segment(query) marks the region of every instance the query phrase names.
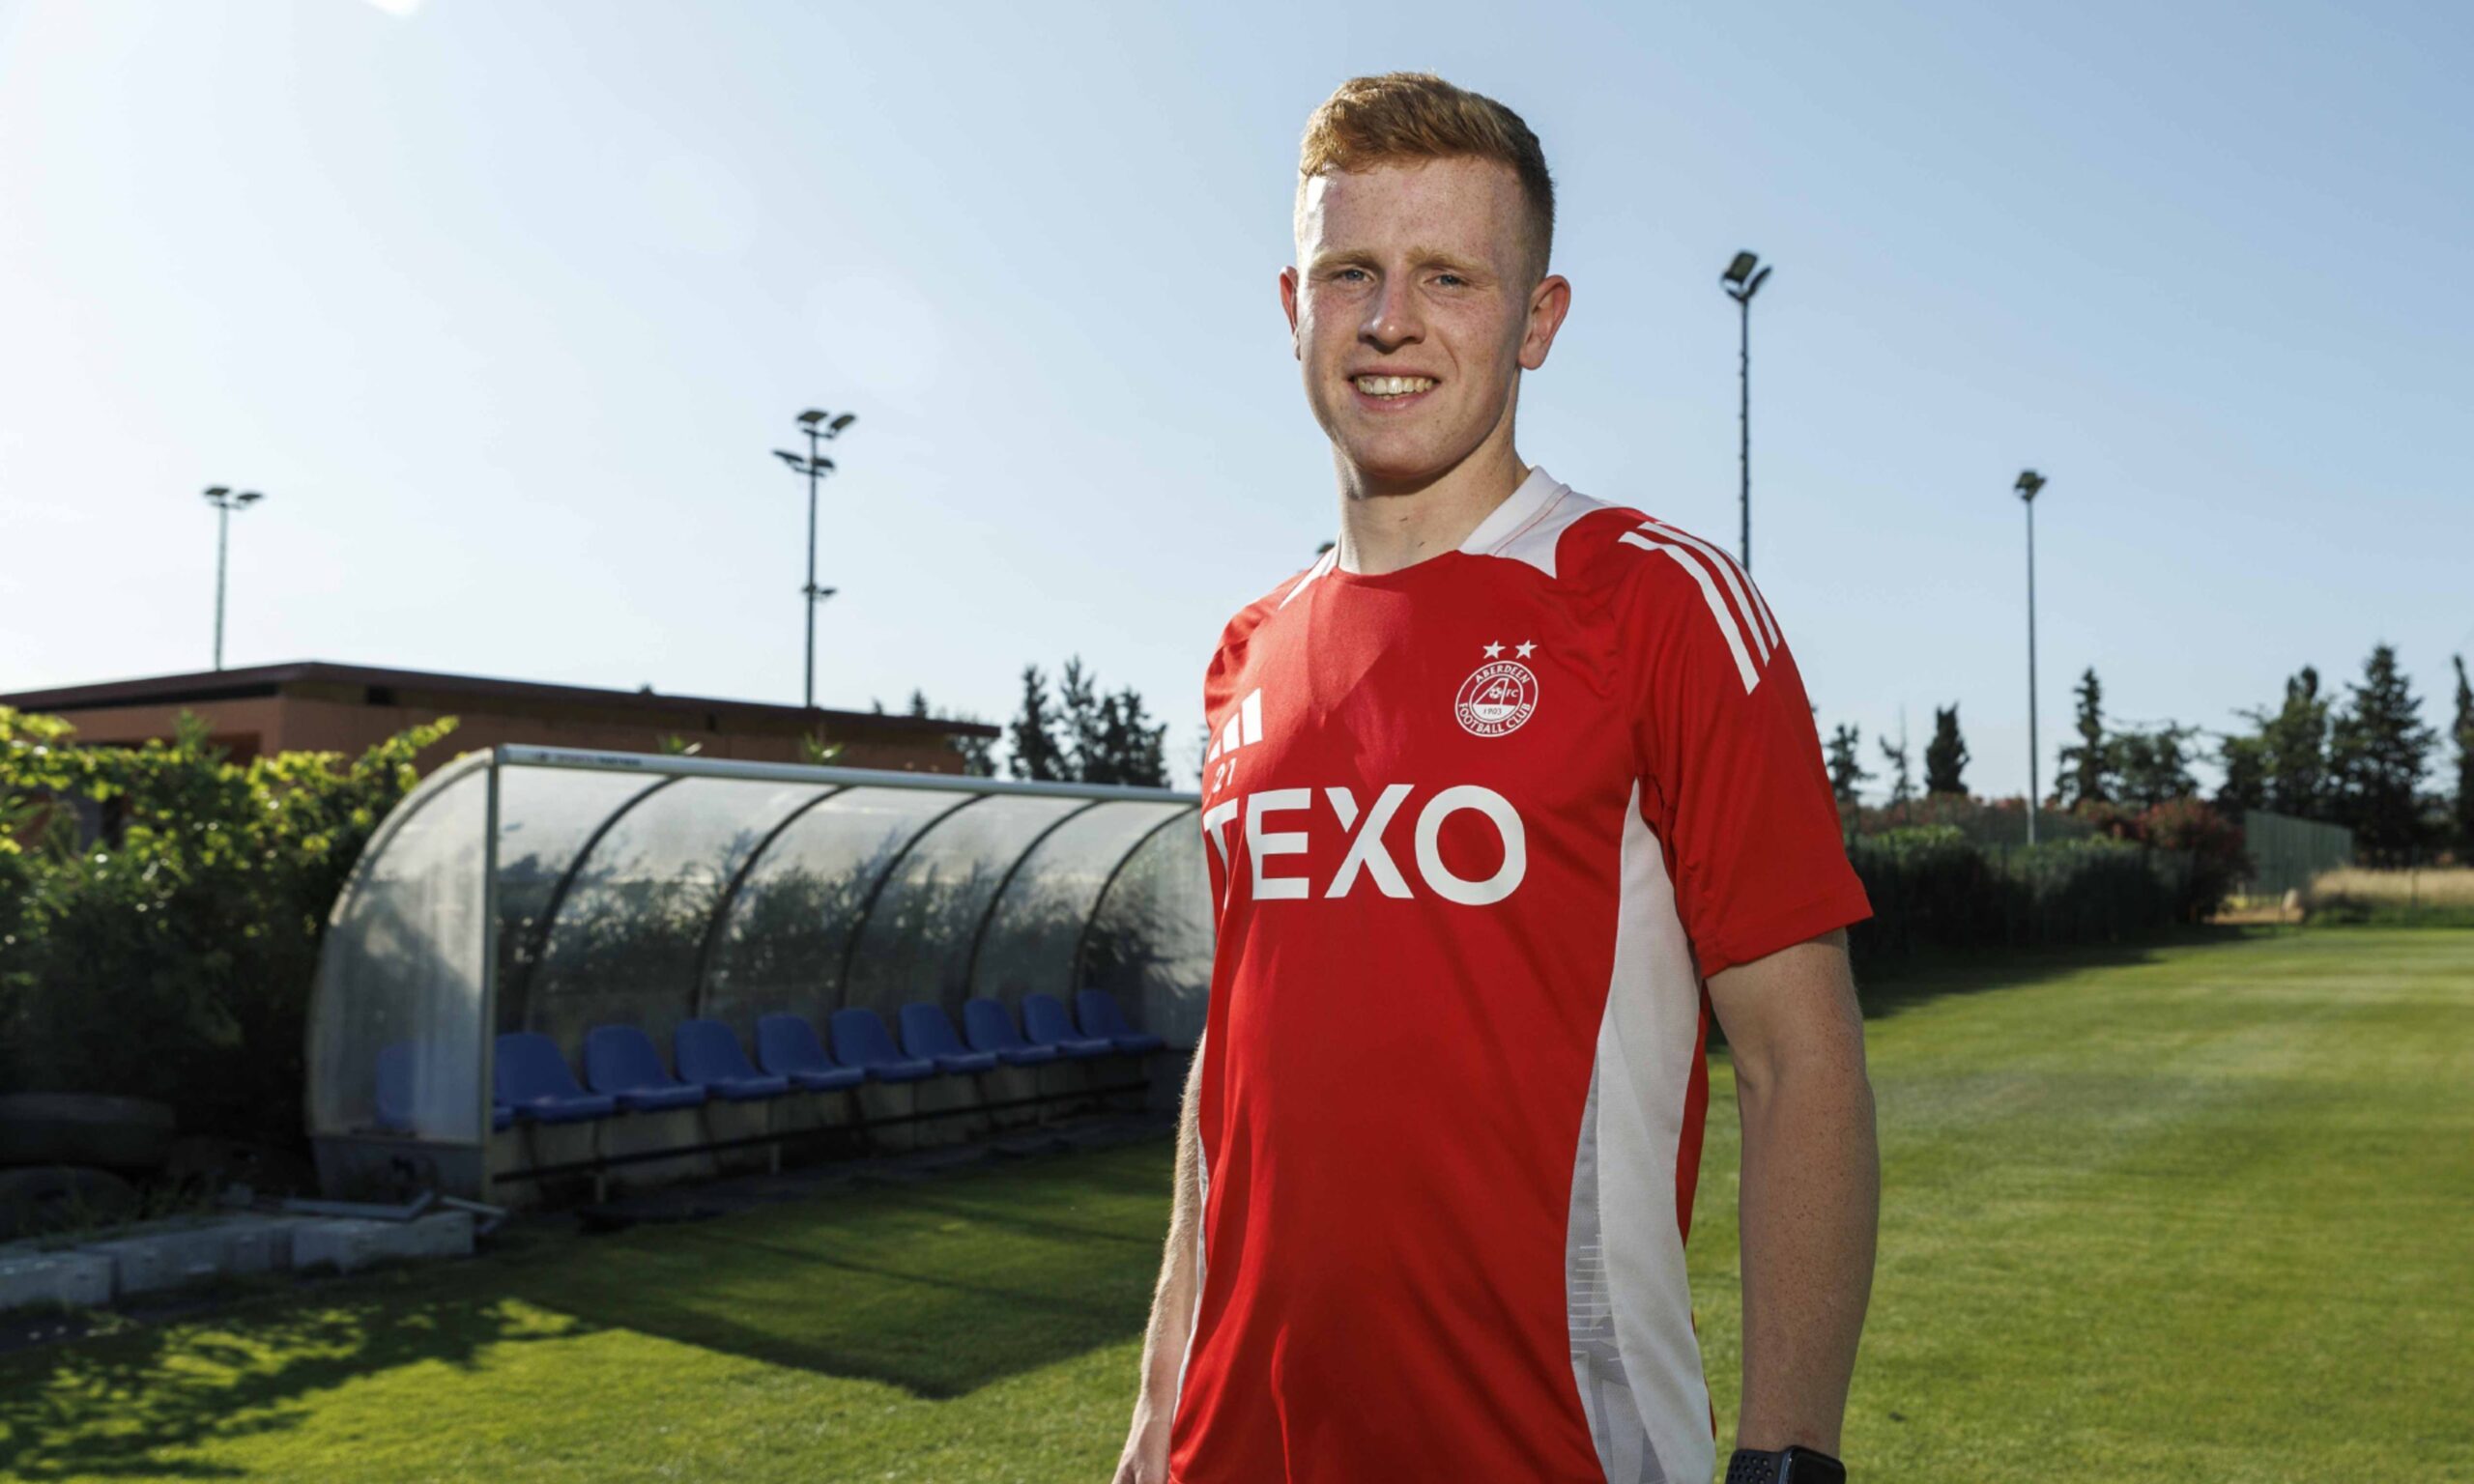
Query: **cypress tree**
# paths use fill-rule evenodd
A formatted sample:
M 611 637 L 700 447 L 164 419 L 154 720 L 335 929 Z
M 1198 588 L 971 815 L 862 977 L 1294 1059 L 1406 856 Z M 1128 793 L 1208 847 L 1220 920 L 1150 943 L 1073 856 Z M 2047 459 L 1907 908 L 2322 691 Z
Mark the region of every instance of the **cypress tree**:
M 1827 769 L 1833 792 L 1843 806 L 1853 806 L 1858 802 L 1858 785 L 1874 776 L 1863 768 L 1860 759 L 1860 733 L 1855 726 L 1842 724 L 1835 730 L 1827 746 Z
M 2258 726 L 2264 756 L 2266 809 L 2296 817 L 2316 819 L 2325 816 L 2327 802 L 2327 741 L 2330 701 L 2319 694 L 2319 678 L 2314 667 L 2306 666 L 2287 681 L 2285 704 L 2273 717 L 2261 712 L 2249 713 Z
M 2113 800 L 2114 749 L 2109 745 L 2103 722 L 2101 685 L 2092 667 L 2086 671 L 2075 692 L 2077 699 L 2074 728 L 2081 739 L 2079 745 L 2063 749 L 2059 756 L 2061 770 L 2057 791 L 2065 810 Z
M 2436 736 L 2419 718 L 2420 702 L 2398 665 L 2392 645 L 2379 643 L 2366 662 L 2363 682 L 2350 685 L 2349 706 L 2330 726 L 2329 771 L 2335 821 L 2354 830 L 2357 850 L 2373 859 L 2401 864 L 2412 858 L 2424 835 L 2416 792 Z
M 1009 727 L 1010 771 L 1015 779 L 1060 781 L 1067 779 L 1067 760 L 1057 735 L 1057 723 L 1050 704 L 1044 675 L 1035 664 L 1023 671 L 1023 698 L 1021 711 Z
M 2452 656 L 2457 678 L 2453 733 L 2457 749 L 2457 782 L 2452 813 L 2456 850 L 2460 865 L 2474 865 L 2474 687 L 2469 687 L 2467 670 L 2463 656 Z
M 2216 807 L 2229 817 L 2238 821 L 2243 811 L 2267 809 L 2267 757 L 2265 742 L 2258 736 L 2228 735 L 2219 748 L 2219 760 L 2225 775 L 2216 798 Z
M 1961 775 L 1970 756 L 1959 728 L 1957 702 L 1946 708 L 1935 708 L 1935 732 L 1924 750 L 1925 786 L 1929 794 L 1964 795 L 1967 791 Z

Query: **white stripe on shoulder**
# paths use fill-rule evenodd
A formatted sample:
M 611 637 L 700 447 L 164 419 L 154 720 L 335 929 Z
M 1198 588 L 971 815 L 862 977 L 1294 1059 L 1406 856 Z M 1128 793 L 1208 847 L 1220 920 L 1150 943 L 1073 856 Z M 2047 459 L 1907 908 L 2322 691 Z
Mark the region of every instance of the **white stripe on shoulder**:
M 1766 660 L 1767 650 L 1783 642 L 1774 618 L 1748 573 L 1743 571 L 1730 556 L 1665 521 L 1651 517 L 1649 524 L 1657 528 L 1657 533 L 1688 546 L 1709 557 L 1715 564 L 1755 631 L 1757 641 L 1766 627 L 1768 641 L 1763 646 Z
M 1618 542 L 1668 555 L 1693 578 L 1728 646 L 1747 694 L 1756 688 L 1761 674 L 1746 647 L 1741 628 L 1698 554 L 1669 542 L 1659 529 L 1646 525 L 1619 537 Z M 1753 620 L 1756 643 L 1758 640 L 1757 620 Z
M 1572 524 L 1592 511 L 1607 507 L 1604 503 L 1580 494 L 1554 480 L 1541 467 L 1534 467 L 1521 485 L 1476 528 L 1458 550 L 1465 554 L 1495 556 L 1525 561 L 1549 578 L 1556 577 L 1556 556 L 1561 538 Z
M 1281 599 L 1279 608 L 1284 608 L 1312 583 L 1332 570 L 1338 560 L 1338 549 L 1336 544 L 1333 549 L 1322 554 L 1320 557 Z

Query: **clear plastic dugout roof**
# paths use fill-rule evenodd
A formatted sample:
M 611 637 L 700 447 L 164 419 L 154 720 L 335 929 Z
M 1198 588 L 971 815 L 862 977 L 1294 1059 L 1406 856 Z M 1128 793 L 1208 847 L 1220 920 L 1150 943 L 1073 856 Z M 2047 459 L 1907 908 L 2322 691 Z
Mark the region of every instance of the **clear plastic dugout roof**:
M 964 1001 L 1106 990 L 1142 1026 L 1189 1048 L 1202 1029 L 1212 934 L 1194 795 L 1155 790 L 503 746 L 460 757 L 422 783 L 379 828 L 334 907 L 313 993 L 307 1052 L 309 1131 L 330 1189 L 375 1164 L 414 1170 L 450 1194 L 488 1189 L 493 1043 L 502 1032 L 543 1032 L 573 1059 L 589 1027 L 636 1025 L 664 1045 L 682 1019 L 718 1018 L 747 1038 L 761 1014 L 794 1012 L 820 1023 L 844 1008 L 874 1008 L 891 1024 L 904 1005 L 935 1004 L 959 1022 Z

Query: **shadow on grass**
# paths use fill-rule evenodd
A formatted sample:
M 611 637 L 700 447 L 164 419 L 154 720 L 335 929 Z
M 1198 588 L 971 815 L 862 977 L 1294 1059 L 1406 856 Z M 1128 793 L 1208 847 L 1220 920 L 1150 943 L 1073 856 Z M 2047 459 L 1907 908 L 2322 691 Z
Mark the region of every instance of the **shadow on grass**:
M 1948 995 L 1990 989 L 2021 987 L 2093 970 L 2118 968 L 2153 962 L 2167 950 L 2230 944 L 2260 936 L 2275 929 L 2239 927 L 2201 926 L 2180 928 L 2155 938 L 2126 943 L 2010 950 L 1926 950 L 1910 956 L 1864 961 L 1857 966 L 1859 996 L 1866 1018 L 1880 1018 Z
M 227 1478 L 241 1470 L 165 1455 L 301 1426 L 334 1387 L 428 1360 L 470 1371 L 492 1347 L 624 1332 L 832 1377 L 880 1383 L 923 1399 L 941 1400 L 1141 1335 L 1165 1228 L 1171 1148 L 1167 1140 L 954 1176 L 922 1186 L 846 1191 L 704 1222 L 641 1227 L 607 1238 L 519 1226 L 497 1253 L 475 1261 L 380 1273 L 256 1298 L 214 1314 L 0 1356 L 0 1478 Z M 449 1387 L 423 1394 L 449 1426 L 458 1407 Z
M 78 1476 L 214 1479 L 239 1476 L 242 1470 L 210 1462 L 165 1458 L 163 1453 L 298 1426 L 314 1395 L 377 1372 L 424 1360 L 467 1367 L 487 1347 L 558 1337 L 574 1332 L 509 1310 L 489 1295 L 364 1296 L 343 1301 L 331 1292 L 220 1327 L 206 1336 L 179 1327 L 142 1329 L 17 1355 L 0 1362 L 0 1476 L 32 1481 Z

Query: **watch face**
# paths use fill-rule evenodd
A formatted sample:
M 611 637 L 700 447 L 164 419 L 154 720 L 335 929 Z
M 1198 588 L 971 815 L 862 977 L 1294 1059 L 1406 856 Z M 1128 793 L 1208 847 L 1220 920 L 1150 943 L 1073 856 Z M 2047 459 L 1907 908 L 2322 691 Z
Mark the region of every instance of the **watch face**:
M 1846 1474 L 1843 1466 L 1830 1456 L 1797 1446 L 1789 1446 L 1780 1456 L 1776 1484 L 1845 1484 Z

